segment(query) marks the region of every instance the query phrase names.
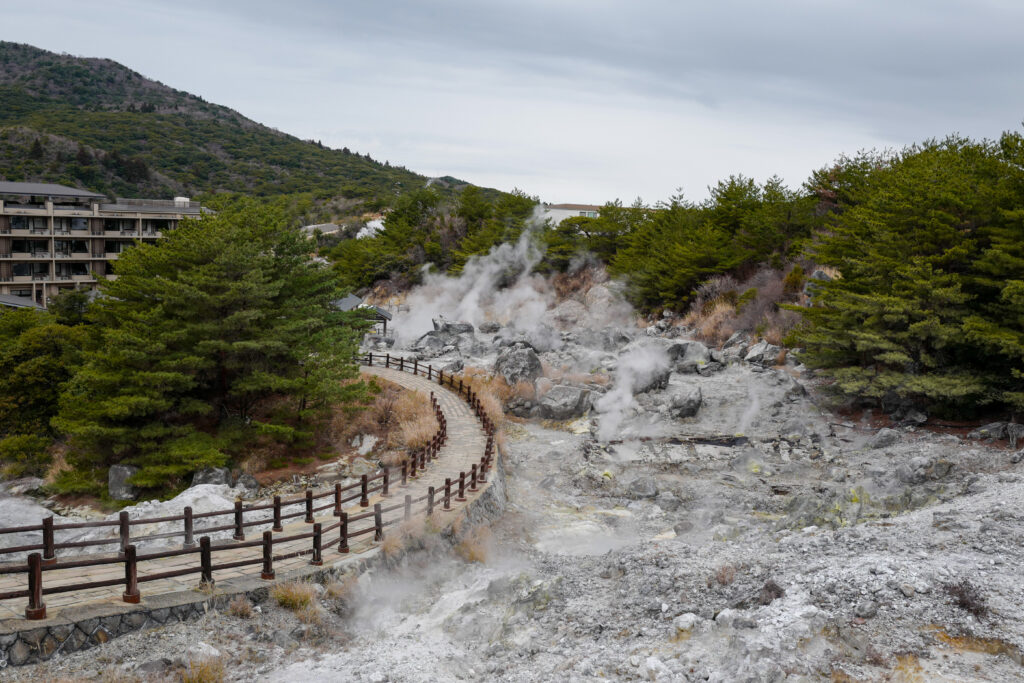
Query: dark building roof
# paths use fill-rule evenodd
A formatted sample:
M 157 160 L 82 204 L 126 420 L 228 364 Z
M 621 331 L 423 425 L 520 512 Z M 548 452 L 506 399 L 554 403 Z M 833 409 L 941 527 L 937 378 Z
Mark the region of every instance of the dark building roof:
M 105 199 L 104 195 L 80 189 L 55 184 L 0 181 L 0 195 L 64 197 Z
M 43 307 L 38 304 L 31 298 L 2 294 L 0 294 L 0 307 L 15 308 L 27 308 L 43 310 Z
M 343 298 L 331 303 L 338 311 L 351 311 L 364 306 L 362 298 L 352 294 L 350 294 Z M 365 307 L 374 311 L 379 321 L 380 319 L 392 320 L 392 315 L 388 312 L 376 306 L 365 306 Z

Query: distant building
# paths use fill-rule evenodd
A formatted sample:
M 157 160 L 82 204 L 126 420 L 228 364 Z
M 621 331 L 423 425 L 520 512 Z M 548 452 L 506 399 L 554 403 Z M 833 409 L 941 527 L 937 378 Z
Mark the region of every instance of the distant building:
M 350 294 L 343 298 L 331 302 L 335 309 L 344 312 L 352 311 L 358 309 L 366 309 L 371 312 L 376 327 L 382 326 L 381 335 L 387 337 L 388 322 L 392 320 L 392 314 L 380 307 L 364 303 L 363 299 L 353 294 Z
M 581 217 L 597 218 L 600 213 L 601 207 L 596 205 L 574 204 L 542 204 L 544 218 L 550 219 L 553 225 L 559 224 L 562 220 L 572 217 Z
M 120 252 L 138 242 L 156 242 L 185 218 L 199 216 L 202 210 L 199 203 L 183 197 L 168 200 L 120 198 L 111 203 L 105 195 L 54 184 L 0 181 L 0 294 L 27 299 L 43 307 L 63 289 L 95 289 L 99 280 L 116 278 L 114 264 Z

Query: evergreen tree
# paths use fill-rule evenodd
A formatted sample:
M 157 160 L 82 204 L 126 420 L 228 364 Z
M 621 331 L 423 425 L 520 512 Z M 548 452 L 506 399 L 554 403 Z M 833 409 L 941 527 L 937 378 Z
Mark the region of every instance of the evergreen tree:
M 118 261 L 118 279 L 103 283 L 103 295 L 90 310 L 90 318 L 102 332 L 101 344 L 87 354 L 85 365 L 66 389 L 55 425 L 70 437 L 72 465 L 98 474 L 115 462 L 141 467 L 132 482 L 146 489 L 174 490 L 188 473 L 207 466 L 227 464 L 232 450 L 261 434 L 292 443 L 308 435 L 311 412 L 343 397 L 342 380 L 356 376 L 352 360 L 360 327 L 354 316 L 335 312 L 330 303 L 341 295 L 332 272 L 309 259 L 312 246 L 280 211 L 258 211 L 245 203 L 231 211 L 184 223 L 163 241 L 126 250 Z

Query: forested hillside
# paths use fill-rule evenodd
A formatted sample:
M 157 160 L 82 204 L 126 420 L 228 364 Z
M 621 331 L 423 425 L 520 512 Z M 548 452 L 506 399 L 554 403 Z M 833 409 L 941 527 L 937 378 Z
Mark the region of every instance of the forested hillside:
M 125 196 L 168 196 L 178 193 L 194 195 L 228 191 L 259 195 L 311 192 L 324 196 L 385 200 L 424 185 L 428 179 L 407 169 L 379 162 L 347 149 L 333 150 L 313 141 L 304 141 L 249 120 L 239 113 L 153 81 L 111 60 L 60 55 L 26 45 L 0 41 L 0 180 L 58 182 Z M 452 177 L 437 184 L 442 193 L 463 184 Z

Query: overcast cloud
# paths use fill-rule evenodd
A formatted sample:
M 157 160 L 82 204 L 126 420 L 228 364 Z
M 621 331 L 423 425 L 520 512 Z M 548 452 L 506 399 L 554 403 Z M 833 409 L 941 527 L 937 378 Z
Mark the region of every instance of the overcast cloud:
M 680 186 L 691 199 L 704 198 L 708 185 L 735 172 L 762 179 L 777 173 L 794 187 L 840 154 L 875 147 L 895 147 L 956 132 L 975 137 L 995 137 L 1007 129 L 1020 130 L 1024 112 L 1024 3 L 1013 0 L 726 0 L 695 2 L 680 0 L 394 0 L 371 2 L 315 0 L 39 1 L 6 8 L 0 37 L 70 54 L 112 58 L 149 77 L 231 107 L 264 124 L 335 147 L 345 146 L 428 175 L 451 175 L 502 189 L 520 188 L 547 201 L 601 203 L 614 198 L 664 200 Z

